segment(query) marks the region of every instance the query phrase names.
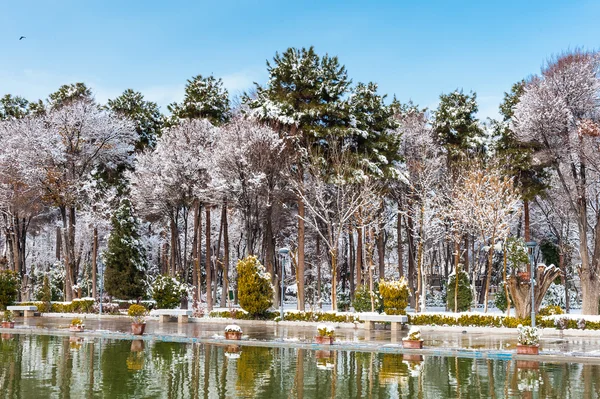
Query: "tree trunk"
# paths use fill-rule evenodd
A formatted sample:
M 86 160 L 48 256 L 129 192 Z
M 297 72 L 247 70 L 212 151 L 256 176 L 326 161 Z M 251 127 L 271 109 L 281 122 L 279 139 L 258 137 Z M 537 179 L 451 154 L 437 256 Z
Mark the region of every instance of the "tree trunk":
M 420 208 L 419 223 L 419 238 L 417 258 L 417 289 L 415 293 L 415 311 L 419 313 L 420 306 L 419 302 L 420 296 L 425 294 L 422 290 L 422 271 L 423 255 L 424 225 L 423 227 L 425 205 L 426 204 L 422 203 Z
M 416 270 L 415 269 L 414 241 L 413 232 L 413 220 L 410 214 L 410 206 L 409 209 L 409 213 L 407 216 L 407 220 L 406 227 L 407 231 L 408 247 L 408 283 L 410 290 L 413 294 L 416 292 L 415 279 Z M 410 301 L 412 306 L 415 307 L 415 295 L 410 295 Z
M 91 258 L 92 278 L 92 297 L 97 299 L 97 267 L 98 245 L 98 233 L 96 225 L 93 231 L 93 241 Z
M 525 200 L 523 202 L 524 225 L 524 238 L 525 242 L 527 242 L 531 241 L 530 228 L 530 216 L 529 201 Z
M 494 245 L 495 239 L 495 234 L 492 234 L 488 256 L 488 267 L 486 279 L 486 283 L 484 299 L 484 313 L 487 313 L 488 307 L 489 290 L 491 283 L 491 277 L 493 266 Z
M 169 273 L 172 277 L 176 275 L 177 244 L 178 238 L 177 240 L 178 231 L 175 219 L 175 215 L 171 214 L 170 225 L 170 248 Z
M 356 288 L 354 279 L 355 275 L 355 254 L 354 239 L 352 229 L 350 225 L 348 232 L 348 249 L 349 269 L 350 279 L 349 277 L 351 298 L 354 299 L 355 295 L 355 288 Z
M 401 203 L 402 202 L 398 201 L 397 227 L 397 250 L 398 264 L 399 276 L 400 278 L 404 276 L 403 255 L 402 227 L 402 222 L 401 207 Z
M 193 298 L 194 296 L 194 306 L 196 306 L 195 302 L 199 300 L 200 272 L 201 240 L 202 235 L 201 232 L 201 205 L 199 200 L 195 200 L 194 205 L 194 227 L 193 250 L 192 256 L 193 258 L 193 263 L 192 282 L 194 289 Z
M 298 310 L 303 311 L 305 310 L 305 242 L 305 225 L 304 221 L 305 213 L 305 204 L 299 196 L 298 201 L 298 213 L 299 217 L 298 224 L 298 240 L 297 263 L 297 294 Z
M 316 255 L 317 277 L 317 304 L 320 309 L 322 308 L 322 302 L 321 269 L 321 257 L 320 240 L 320 236 L 321 235 L 317 234 L 316 239 Z
M 228 278 L 229 268 L 229 245 L 228 230 L 227 199 L 225 199 L 223 205 L 222 220 L 223 218 L 223 234 L 224 246 L 223 267 L 222 290 L 221 307 L 226 307 L 229 288 L 229 282 Z
M 206 256 L 205 258 L 206 262 L 205 266 L 206 270 L 206 300 L 207 308 L 208 312 L 212 311 L 213 307 L 212 294 L 212 278 L 211 274 L 212 270 L 211 247 L 211 206 L 206 204 L 206 246 Z
M 506 316 L 510 316 L 511 303 L 507 279 L 507 250 L 506 243 L 503 247 L 503 273 L 504 287 L 507 306 L 506 307 Z
M 363 253 L 363 227 L 357 227 L 357 239 L 356 262 L 356 275 L 357 287 L 359 287 L 363 284 L 362 277 L 363 271 L 362 273 Z
M 376 240 L 378 256 L 379 276 L 379 281 L 383 281 L 385 278 L 385 247 L 384 236 L 385 232 L 384 228 L 384 224 L 381 220 L 379 224 L 378 234 Z

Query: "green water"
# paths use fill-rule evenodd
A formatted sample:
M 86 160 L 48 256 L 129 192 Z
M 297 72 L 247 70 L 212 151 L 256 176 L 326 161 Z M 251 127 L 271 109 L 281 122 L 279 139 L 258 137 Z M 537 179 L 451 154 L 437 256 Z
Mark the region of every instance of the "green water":
M 344 351 L 316 351 L 293 348 L 274 348 L 112 340 L 88 338 L 37 335 L 3 334 L 0 343 L 0 391 L 3 398 L 263 398 L 456 398 L 505 398 L 596 398 L 600 396 L 600 365 L 568 363 L 540 363 L 427 356 L 410 359 L 401 355 Z

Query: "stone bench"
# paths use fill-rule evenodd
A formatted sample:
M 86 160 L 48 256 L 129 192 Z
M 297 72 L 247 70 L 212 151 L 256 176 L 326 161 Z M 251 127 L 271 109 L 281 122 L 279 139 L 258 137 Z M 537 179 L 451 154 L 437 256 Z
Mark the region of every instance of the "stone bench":
M 151 315 L 155 315 L 159 317 L 159 322 L 161 323 L 170 321 L 170 317 L 178 317 L 178 323 L 187 323 L 190 316 L 192 316 L 192 310 L 182 309 L 158 309 L 151 311 Z
M 408 316 L 404 315 L 389 315 L 369 313 L 367 314 L 359 314 L 358 318 L 362 321 L 364 321 L 364 328 L 369 331 L 375 329 L 375 323 L 378 322 L 382 323 L 385 322 L 391 322 L 391 331 L 394 332 L 401 330 L 403 325 L 408 323 Z
M 22 313 L 25 318 L 31 317 L 34 317 L 37 310 L 37 306 L 9 306 L 8 305 L 7 310 L 12 311 L 15 316 L 20 316 L 21 312 Z

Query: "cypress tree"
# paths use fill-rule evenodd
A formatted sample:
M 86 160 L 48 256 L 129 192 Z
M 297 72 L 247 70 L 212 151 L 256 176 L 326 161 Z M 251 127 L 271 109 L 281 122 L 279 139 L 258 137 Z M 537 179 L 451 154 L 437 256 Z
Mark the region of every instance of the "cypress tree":
M 112 218 L 111 223 L 113 229 L 108 240 L 108 247 L 103 256 L 106 267 L 105 276 L 105 290 L 109 295 L 123 299 L 132 299 L 145 296 L 146 292 L 146 283 L 144 279 L 147 268 L 146 252 L 140 241 L 139 226 L 139 221 L 133 214 L 132 206 L 128 199 L 122 199 L 119 207 Z

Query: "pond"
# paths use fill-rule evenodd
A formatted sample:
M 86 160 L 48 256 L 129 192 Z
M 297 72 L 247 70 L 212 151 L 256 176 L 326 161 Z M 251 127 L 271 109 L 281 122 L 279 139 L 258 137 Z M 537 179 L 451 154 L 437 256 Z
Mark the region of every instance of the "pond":
M 193 344 L 153 341 L 112 340 L 87 337 L 16 334 L 2 334 L 0 341 L 0 387 L 4 398 L 289 398 L 452 398 L 456 397 L 575 398 L 600 397 L 600 364 L 546 363 L 395 354 L 333 350 L 313 350 L 294 348 L 272 348 L 256 346 Z

